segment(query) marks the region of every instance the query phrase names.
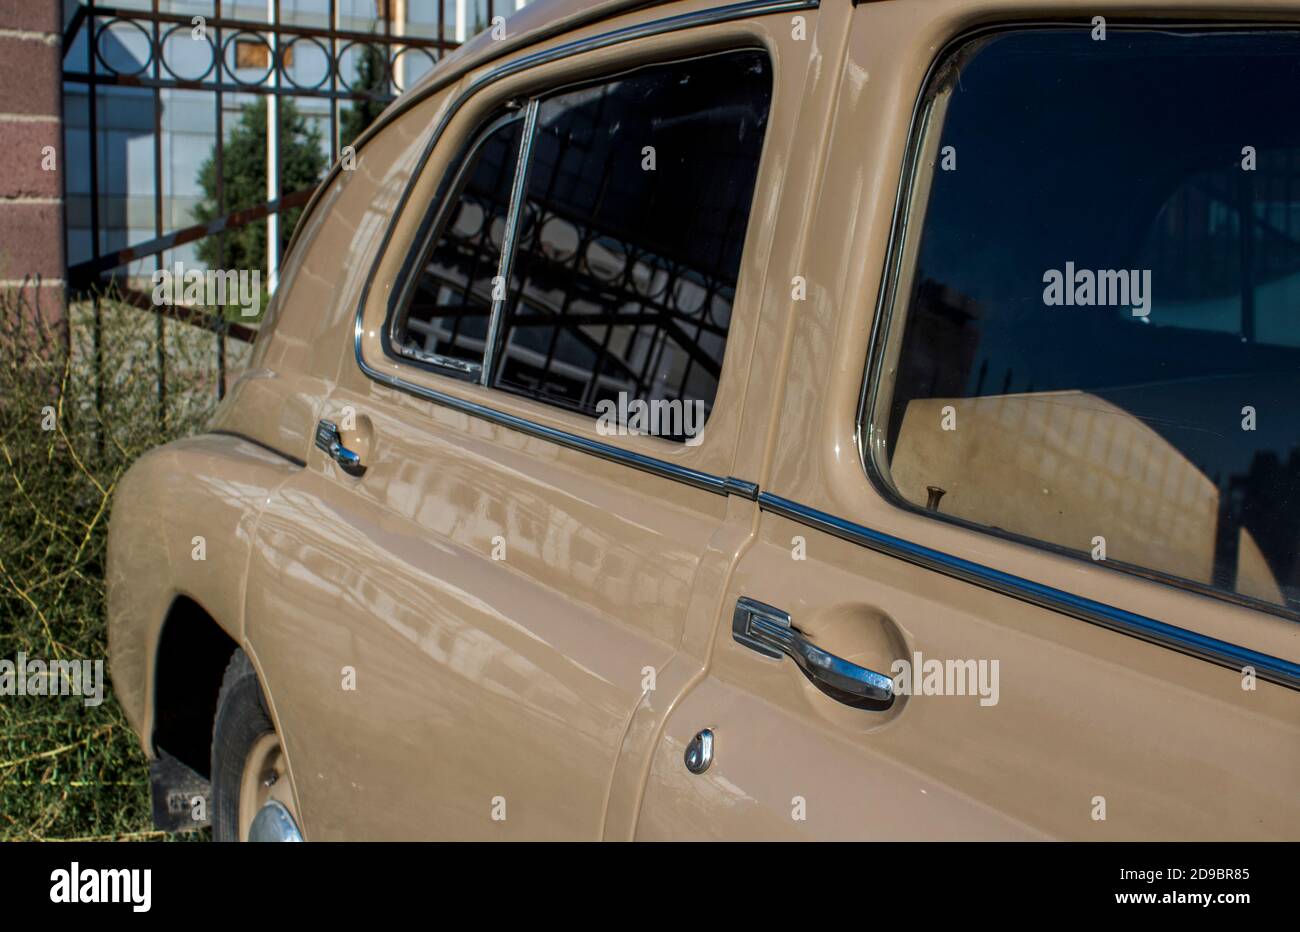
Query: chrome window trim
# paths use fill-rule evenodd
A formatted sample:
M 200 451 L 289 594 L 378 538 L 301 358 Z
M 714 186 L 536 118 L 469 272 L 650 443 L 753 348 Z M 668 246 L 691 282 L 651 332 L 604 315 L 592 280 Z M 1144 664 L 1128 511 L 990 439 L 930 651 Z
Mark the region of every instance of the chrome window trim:
M 527 197 L 527 187 L 535 141 L 537 119 L 540 107 L 540 97 L 532 96 L 528 102 L 507 212 L 507 221 L 502 240 L 498 277 L 502 283 L 503 298 L 494 299 L 491 307 L 480 377 L 481 384 L 488 388 L 496 356 L 502 322 L 502 314 L 508 295 L 508 291 L 515 255 L 519 226 Z
M 554 428 L 461 398 L 394 379 L 370 369 L 362 362 L 363 371 L 375 380 L 460 412 L 581 452 L 680 482 L 722 496 L 737 494 L 737 488 L 752 484 L 686 467 L 640 454 Z
M 883 554 L 974 585 L 1207 661 L 1240 672 L 1245 665 L 1253 667 L 1259 679 L 1300 691 L 1300 664 L 1258 652 L 1011 574 L 869 528 L 764 491 L 757 496 L 760 509 Z
M 820 0 L 747 0 L 741 2 L 627 26 L 530 54 L 502 64 L 474 79 L 449 105 L 429 138 L 391 215 L 360 294 L 354 321 L 354 356 L 360 370 L 373 381 L 459 411 L 579 451 L 721 495 L 740 495 L 751 499 L 757 495 L 757 486 L 746 481 L 707 473 L 603 443 L 413 383 L 376 370 L 366 362 L 362 349 L 364 311 L 379 267 L 390 246 L 398 218 L 404 213 L 413 191 L 450 122 L 469 99 L 488 86 L 514 74 L 555 61 L 634 40 L 743 18 L 817 8 Z M 459 74 L 453 74 L 445 82 L 435 82 L 416 92 L 410 100 L 392 110 L 360 140 L 362 144 L 400 113 L 448 85 Z M 318 190 L 318 194 L 330 184 L 338 170 L 337 164 Z M 304 211 L 300 227 L 310 215 L 315 197 Z
M 756 483 L 750 482 L 733 477 L 726 477 L 725 484 L 727 494 L 736 496 L 753 501 L 757 501 L 759 497 L 759 487 Z
M 400 357 L 429 365 L 451 370 L 457 373 L 469 376 L 477 380 L 482 369 L 481 364 L 433 353 L 429 353 L 407 347 L 396 343 L 393 347 L 393 353 Z
M 922 131 L 929 116 L 930 88 L 940 68 L 969 43 L 1004 32 L 1058 29 L 1079 25 L 1075 22 L 1050 20 L 1011 20 L 983 25 L 956 34 L 940 47 L 923 77 L 908 125 L 907 140 L 893 210 L 883 271 L 868 339 L 854 433 L 860 463 L 871 485 L 886 502 L 896 508 L 946 524 L 1038 550 L 1063 556 L 1101 569 L 1151 581 L 1292 621 L 1300 621 L 1300 611 L 1162 572 L 1116 560 L 1094 561 L 1087 554 L 1045 541 L 965 520 L 959 517 L 927 509 L 903 498 L 877 458 L 885 440 L 875 421 L 884 355 L 892 326 L 904 252 L 902 248 L 913 220 L 909 210 L 915 184 Z M 1274 20 L 1207 22 L 1136 20 L 1106 23 L 1109 30 L 1263 31 L 1271 28 L 1300 31 L 1300 22 L 1280 23 Z

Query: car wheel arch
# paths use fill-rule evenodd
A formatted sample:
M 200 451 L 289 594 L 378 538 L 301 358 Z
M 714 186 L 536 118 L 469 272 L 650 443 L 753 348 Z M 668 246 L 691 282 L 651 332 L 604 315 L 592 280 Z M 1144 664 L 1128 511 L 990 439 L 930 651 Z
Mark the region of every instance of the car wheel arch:
M 177 595 L 173 600 L 161 626 L 155 651 L 152 702 L 151 746 L 155 754 L 163 750 L 203 776 L 209 776 L 212 730 L 222 678 L 232 655 L 240 645 L 205 607 L 188 595 Z

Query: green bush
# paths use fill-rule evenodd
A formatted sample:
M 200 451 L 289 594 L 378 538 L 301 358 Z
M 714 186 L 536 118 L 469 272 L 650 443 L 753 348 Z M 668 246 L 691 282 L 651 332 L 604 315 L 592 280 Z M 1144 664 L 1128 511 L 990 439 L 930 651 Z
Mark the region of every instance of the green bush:
M 107 672 L 104 569 L 107 524 L 114 488 L 135 457 L 154 446 L 203 429 L 216 403 L 217 336 L 192 326 L 160 319 L 109 297 L 71 306 L 63 320 L 51 323 L 13 294 L 0 294 L 0 565 L 0 658 L 105 660 L 104 702 L 88 708 L 79 696 L 0 696 L 0 840 L 163 837 L 151 825 L 146 760 L 113 695 Z

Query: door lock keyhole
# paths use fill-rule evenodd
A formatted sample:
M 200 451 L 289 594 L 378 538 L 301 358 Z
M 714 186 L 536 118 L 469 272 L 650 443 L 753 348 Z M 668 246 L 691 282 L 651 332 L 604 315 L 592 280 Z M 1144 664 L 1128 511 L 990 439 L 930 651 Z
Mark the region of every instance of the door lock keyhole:
M 702 774 L 709 768 L 713 760 L 714 750 L 714 735 L 711 729 L 704 729 L 697 733 L 687 746 L 684 757 L 685 766 L 692 774 Z

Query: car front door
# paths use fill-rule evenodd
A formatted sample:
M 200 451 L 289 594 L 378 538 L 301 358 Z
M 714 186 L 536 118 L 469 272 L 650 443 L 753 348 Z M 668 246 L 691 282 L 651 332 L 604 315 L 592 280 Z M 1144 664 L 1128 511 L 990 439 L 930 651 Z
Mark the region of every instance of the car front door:
M 778 407 L 774 442 L 738 453 L 761 461 L 758 536 L 739 561 L 721 608 L 708 672 L 670 714 L 651 765 L 636 838 L 1068 839 L 1283 839 L 1300 831 L 1300 682 L 1296 398 L 1300 337 L 1285 296 L 1300 269 L 1285 179 L 1300 137 L 1277 130 L 1271 103 L 1243 107 L 1249 86 L 1279 86 L 1300 49 L 1295 33 L 1192 30 L 1177 35 L 1114 22 L 1104 43 L 1083 26 L 1024 27 L 1006 3 L 932 5 L 868 4 L 855 9 L 841 104 L 808 248 L 770 275 L 807 275 L 809 300 L 764 315 L 758 341 L 790 344 L 782 364 L 751 378 L 745 438 Z M 1256 139 L 1258 164 L 1243 172 L 1241 139 Z M 973 17 L 1006 25 L 963 37 Z M 1076 286 L 1068 301 L 1053 291 L 1054 272 Z M 707 730 L 712 760 L 700 769 L 698 736 Z

